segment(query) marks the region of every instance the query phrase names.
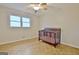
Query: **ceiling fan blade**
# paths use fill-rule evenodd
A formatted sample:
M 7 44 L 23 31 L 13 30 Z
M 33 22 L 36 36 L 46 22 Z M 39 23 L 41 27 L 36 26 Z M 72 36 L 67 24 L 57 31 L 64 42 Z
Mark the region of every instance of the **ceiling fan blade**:
M 47 10 L 47 6 L 48 8 L 47 3 L 41 3 L 40 5 L 40 9 L 42 9 Z

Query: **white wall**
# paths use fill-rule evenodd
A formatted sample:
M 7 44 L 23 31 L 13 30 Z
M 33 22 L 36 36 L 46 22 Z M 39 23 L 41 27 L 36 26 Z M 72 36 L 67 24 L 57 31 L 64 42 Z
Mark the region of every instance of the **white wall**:
M 50 8 L 46 11 L 44 15 L 41 16 L 40 28 L 42 29 L 43 28 L 49 27 L 53 28 L 57 27 L 61 28 L 62 32 L 62 42 L 65 44 L 72 45 L 70 46 L 78 47 L 79 49 L 79 5 L 65 5 L 63 6 L 59 6 Z
M 7 8 L 3 7 L 0 6 L 0 44 L 9 43 L 9 42 L 13 42 L 21 40 L 34 38 L 37 37 L 39 26 L 39 20 L 38 16 L 32 15 L 34 14 L 25 13 L 20 11 Z M 22 15 L 30 17 L 31 21 L 31 27 L 29 28 L 11 28 L 9 24 L 9 15 L 12 14 L 23 16 Z

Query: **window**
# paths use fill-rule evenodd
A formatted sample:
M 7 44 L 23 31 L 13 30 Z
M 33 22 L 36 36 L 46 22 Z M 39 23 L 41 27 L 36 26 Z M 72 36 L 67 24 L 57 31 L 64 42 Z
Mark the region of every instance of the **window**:
M 28 18 L 22 17 L 22 27 L 30 27 L 30 19 Z
M 21 27 L 21 20 L 19 16 L 15 16 L 11 15 L 10 18 L 10 26 L 13 27 Z
M 11 15 L 10 16 L 10 27 L 30 27 L 30 18 L 17 16 Z

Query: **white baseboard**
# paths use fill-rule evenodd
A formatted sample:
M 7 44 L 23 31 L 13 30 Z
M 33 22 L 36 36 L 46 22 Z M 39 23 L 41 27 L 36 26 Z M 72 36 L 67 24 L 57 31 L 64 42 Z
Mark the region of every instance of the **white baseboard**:
M 79 46 L 73 45 L 68 43 L 62 42 L 60 43 L 64 44 L 75 48 L 79 48 Z
M 35 37 L 31 38 L 24 38 L 17 40 L 9 41 L 0 43 L 0 45 L 2 45 L 15 42 L 18 41 L 27 40 L 36 38 L 38 37 Z

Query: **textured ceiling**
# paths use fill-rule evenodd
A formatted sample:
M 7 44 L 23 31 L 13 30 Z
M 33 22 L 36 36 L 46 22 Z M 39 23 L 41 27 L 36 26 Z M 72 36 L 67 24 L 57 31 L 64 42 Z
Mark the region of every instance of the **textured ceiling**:
M 0 3 L 0 5 L 10 8 L 22 11 L 32 13 L 33 15 L 34 11 L 31 7 L 30 9 L 29 5 L 30 3 Z M 51 6 L 51 8 L 62 8 L 68 6 L 78 6 L 79 8 L 79 3 L 68 3 L 70 4 L 66 3 L 48 3 L 48 10 Z M 42 13 L 44 12 L 40 12 L 40 14 Z
M 0 3 L 1 6 L 4 6 L 9 8 L 18 10 L 30 13 L 34 14 L 35 13 L 33 9 L 30 7 L 29 8 L 30 3 Z M 41 12 L 38 13 L 39 15 L 43 13 Z M 50 5 L 52 4 L 48 4 L 48 8 Z

